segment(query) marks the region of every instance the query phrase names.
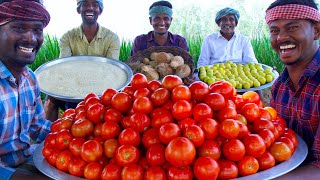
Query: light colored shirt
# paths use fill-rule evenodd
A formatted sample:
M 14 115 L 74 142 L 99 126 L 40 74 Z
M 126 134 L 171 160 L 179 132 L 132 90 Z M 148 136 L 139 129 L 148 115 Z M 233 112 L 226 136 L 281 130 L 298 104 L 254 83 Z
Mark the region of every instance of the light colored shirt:
M 118 60 L 120 52 L 120 41 L 118 36 L 114 33 L 108 29 L 104 27 L 99 25 L 99 28 L 97 33 L 93 40 L 89 43 L 85 35 L 82 30 L 81 26 L 72 29 L 65 33 L 61 38 L 59 43 L 60 51 L 60 57 L 66 57 L 80 55 L 85 55 L 100 56 Z
M 50 131 L 51 122 L 45 119 L 44 112 L 40 96 L 40 91 L 37 82 L 35 74 L 28 68 L 23 72 L 19 82 L 17 84 L 15 79 L 11 73 L 0 60 L 0 120 L 0 176 L 4 179 L 8 179 L 15 170 L 16 169 L 11 168 L 26 162 L 33 154 L 34 150 L 31 145 L 35 143 L 41 143 Z
M 252 62 L 258 63 L 256 58 L 250 41 L 248 37 L 240 34 L 236 32 L 233 37 L 229 41 L 222 36 L 220 32 L 215 32 L 204 39 L 202 46 L 200 55 L 198 60 L 197 67 L 208 65 L 211 65 L 215 63 L 220 63 L 228 61 L 245 63 Z

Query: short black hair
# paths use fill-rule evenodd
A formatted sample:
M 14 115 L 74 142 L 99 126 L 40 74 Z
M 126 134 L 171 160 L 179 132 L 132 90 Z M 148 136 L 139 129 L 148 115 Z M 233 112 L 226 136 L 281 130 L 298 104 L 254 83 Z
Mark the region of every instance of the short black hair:
M 162 1 L 158 1 L 153 3 L 149 8 L 149 11 L 152 7 L 157 6 L 166 6 L 170 8 L 171 10 L 172 8 L 172 4 L 169 2 L 164 0 Z
M 314 8 L 318 10 L 318 7 L 317 3 L 314 2 L 314 0 L 277 0 L 271 4 L 267 9 L 268 10 L 273 8 L 277 6 L 280 6 L 290 4 L 295 4 L 304 5 Z

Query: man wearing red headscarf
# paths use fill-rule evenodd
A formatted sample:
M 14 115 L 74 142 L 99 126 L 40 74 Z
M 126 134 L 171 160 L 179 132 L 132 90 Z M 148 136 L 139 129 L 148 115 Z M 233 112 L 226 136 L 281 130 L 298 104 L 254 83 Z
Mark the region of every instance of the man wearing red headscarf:
M 306 143 L 309 151 L 306 159 L 303 164 L 291 172 L 278 179 L 320 179 L 320 86 L 320 52 L 319 48 L 320 26 L 320 14 L 317 6 L 313 0 L 277 0 L 268 7 L 265 18 L 270 30 L 270 41 L 273 48 L 279 55 L 281 60 L 285 65 L 285 68 L 273 85 L 272 92 L 271 106 L 275 108 L 279 116 L 286 120 L 288 127 L 294 130 Z
M 43 30 L 50 21 L 50 16 L 39 0 L 0 0 L 0 95 L 0 179 L 24 179 L 28 176 L 38 177 L 39 176 L 45 177 L 33 166 L 32 160 L 32 156 L 37 145 L 42 142 L 50 131 L 51 122 L 45 119 L 44 112 L 40 96 L 40 92 L 35 75 L 27 66 L 33 62 L 43 42 Z M 38 172 L 40 174 L 33 174 Z

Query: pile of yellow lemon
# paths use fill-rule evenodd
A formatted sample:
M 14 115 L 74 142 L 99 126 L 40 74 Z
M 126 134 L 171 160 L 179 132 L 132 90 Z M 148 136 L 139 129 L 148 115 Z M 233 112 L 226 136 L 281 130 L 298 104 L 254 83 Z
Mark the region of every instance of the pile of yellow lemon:
M 234 88 L 239 89 L 246 89 L 260 86 L 270 82 L 274 79 L 274 75 L 271 68 L 263 69 L 262 64 L 250 62 L 246 64 L 242 64 L 234 63 L 230 61 L 225 62 L 227 63 L 221 63 L 210 66 L 208 65 L 199 67 L 199 79 L 209 85 L 217 81 L 225 80 L 231 83 Z

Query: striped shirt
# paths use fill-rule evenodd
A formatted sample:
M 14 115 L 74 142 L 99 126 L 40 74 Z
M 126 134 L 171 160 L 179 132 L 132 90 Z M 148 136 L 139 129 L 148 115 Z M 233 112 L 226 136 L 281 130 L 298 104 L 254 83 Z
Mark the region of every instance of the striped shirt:
M 40 91 L 36 79 L 35 74 L 28 68 L 23 72 L 18 84 L 11 73 L 0 60 L 0 120 L 0 173 L 2 178 L 5 175 L 10 175 L 15 171 L 12 168 L 25 162 L 29 159 L 33 153 L 34 148 L 31 148 L 31 144 L 42 142 L 50 131 L 51 122 L 45 119 L 44 112 L 40 96 Z
M 272 88 L 272 93 L 271 106 L 277 110 L 279 116 L 285 119 L 289 127 L 293 129 L 298 135 L 302 137 L 307 144 L 309 149 L 308 156 L 306 162 L 309 162 L 315 166 L 320 167 L 320 48 L 312 61 L 304 71 L 303 74 L 298 83 L 298 88 L 295 92 L 292 81 L 290 79 L 287 69 L 285 68 L 278 78 L 278 79 L 274 84 Z
M 134 43 L 132 47 L 131 54 L 132 55 L 138 52 L 139 51 L 141 51 L 150 47 L 157 46 L 162 46 L 156 42 L 155 39 L 153 32 L 154 31 L 151 31 L 147 34 L 143 34 L 139 36 L 138 36 L 134 39 Z M 189 50 L 186 39 L 183 37 L 179 35 L 168 32 L 168 35 L 169 37 L 167 41 L 163 46 L 172 46 L 179 47 L 183 49 L 187 52 L 189 52 Z

